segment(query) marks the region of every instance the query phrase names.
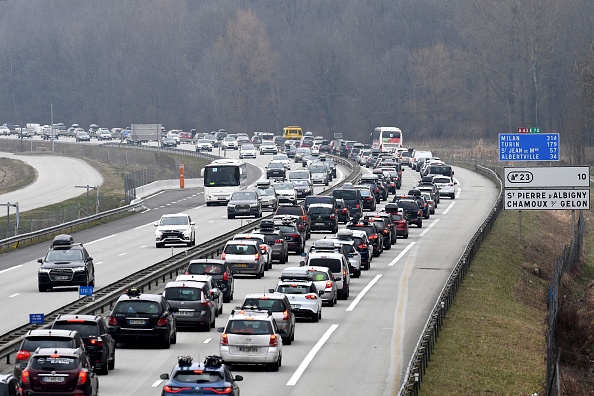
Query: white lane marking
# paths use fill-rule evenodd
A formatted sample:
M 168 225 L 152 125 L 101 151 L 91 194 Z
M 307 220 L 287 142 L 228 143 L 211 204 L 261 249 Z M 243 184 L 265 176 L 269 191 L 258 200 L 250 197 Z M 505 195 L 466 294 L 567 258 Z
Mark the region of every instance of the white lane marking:
M 204 192 L 200 192 L 194 195 L 192 196 L 196 196 L 200 194 L 204 194 Z
M 461 194 L 461 188 L 458 188 L 458 189 L 455 196 L 457 197 L 455 198 L 459 198 Z
M 21 293 L 16 293 L 14 294 L 9 296 L 9 298 L 15 297 L 19 295 Z
M 436 219 L 422 232 L 421 233 L 419 236 L 420 237 L 424 236 L 437 222 L 439 222 L 440 219 Z
M 154 224 L 152 221 L 151 223 L 143 224 L 145 225 L 138 226 L 132 229 L 136 229 L 134 230 L 138 229 L 153 225 Z
M 127 255 L 125 254 L 127 253 L 122 253 L 117 256 L 120 256 Z
M 147 209 L 139 213 L 143 214 L 148 212 L 152 210 L 149 208 L 147 208 Z
M 24 266 L 22 265 L 23 264 L 19 265 L 5 269 L 0 271 L 0 273 L 2 273 L 10 271 L 18 268 Z
M 457 202 L 451 202 L 447 209 L 441 214 L 447 214 L 450 210 L 455 204 Z
M 211 342 L 212 340 L 212 338 L 208 338 L 202 342 L 204 343 L 202 344 L 206 344 Z
M 411 242 L 393 261 L 388 264 L 389 267 L 394 266 L 408 251 L 409 250 L 417 243 L 415 242 Z
M 89 245 L 98 242 L 106 240 L 106 239 L 111 238 L 117 235 L 118 234 L 114 234 L 107 236 L 93 241 L 87 242 L 86 241 L 86 245 Z
M 148 196 L 148 197 L 142 199 L 146 200 L 154 197 L 164 193 L 166 191 L 164 190 L 163 190 Z
M 167 206 L 171 206 L 173 204 L 169 203 L 167 204 L 165 205 Z
M 147 245 L 144 245 L 140 246 L 140 248 L 144 248 L 148 246 Z
M 350 304 L 346 311 L 349 312 L 353 311 L 358 304 L 364 296 L 374 285 L 382 276 L 382 274 L 378 274 L 369 283 L 357 296 L 355 300 Z
M 98 265 L 99 265 L 103 263 L 101 260 L 100 262 L 96 262 L 93 264 Z
M 164 381 L 162 380 L 158 380 L 156 381 L 150 386 L 155 387 L 161 386 L 159 385 Z
M 333 324 L 325 333 L 311 350 L 299 366 L 293 375 L 287 383 L 286 386 L 292 386 L 296 385 L 296 384 L 315 356 L 330 337 L 334 331 L 338 328 L 339 324 Z

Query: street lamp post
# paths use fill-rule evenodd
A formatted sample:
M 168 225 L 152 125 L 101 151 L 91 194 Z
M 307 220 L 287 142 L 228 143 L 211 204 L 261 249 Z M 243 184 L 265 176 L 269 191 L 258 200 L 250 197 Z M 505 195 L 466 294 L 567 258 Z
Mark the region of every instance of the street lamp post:
M 91 186 L 87 184 L 88 185 L 80 186 L 74 186 L 77 188 L 86 188 L 86 192 L 87 210 L 87 217 L 90 216 L 90 210 L 89 191 L 92 190 L 96 190 L 98 195 L 98 186 Z

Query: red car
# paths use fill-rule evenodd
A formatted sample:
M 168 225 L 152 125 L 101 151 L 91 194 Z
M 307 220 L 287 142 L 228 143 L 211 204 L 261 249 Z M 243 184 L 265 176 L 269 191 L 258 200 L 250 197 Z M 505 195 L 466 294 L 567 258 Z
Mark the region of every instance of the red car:
M 82 349 L 60 348 L 40 348 L 35 353 L 21 375 L 21 383 L 24 394 L 47 395 L 60 394 L 92 396 L 98 395 L 98 378 L 92 367 L 86 354 Z
M 392 214 L 393 221 L 396 229 L 396 235 L 407 239 L 409 234 L 409 226 L 407 221 L 403 213 L 398 211 L 398 205 L 392 204 L 386 204 L 384 211 Z
M 179 138 L 180 143 L 188 143 L 192 141 L 192 136 L 190 132 L 179 132 L 178 136 Z

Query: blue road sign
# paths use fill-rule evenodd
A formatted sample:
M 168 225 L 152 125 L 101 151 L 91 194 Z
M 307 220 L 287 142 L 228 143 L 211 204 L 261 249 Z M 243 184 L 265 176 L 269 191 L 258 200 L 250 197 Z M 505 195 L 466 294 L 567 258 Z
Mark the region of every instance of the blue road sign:
M 91 296 L 93 295 L 94 287 L 92 286 L 79 286 L 79 295 L 82 296 Z
M 560 155 L 559 151 L 560 147 L 559 133 L 526 134 L 509 133 L 511 134 L 499 134 L 499 161 L 559 161 Z
M 44 314 L 42 313 L 38 314 L 29 314 L 29 323 L 32 324 L 44 324 Z

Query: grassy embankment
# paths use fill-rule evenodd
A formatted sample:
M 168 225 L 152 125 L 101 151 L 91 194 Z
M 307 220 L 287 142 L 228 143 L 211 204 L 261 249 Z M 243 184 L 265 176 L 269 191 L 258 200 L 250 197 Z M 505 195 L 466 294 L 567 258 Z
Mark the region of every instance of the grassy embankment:
M 564 245 L 571 243 L 571 216 L 569 212 L 555 211 L 524 211 L 522 215 L 522 239 L 518 241 L 518 211 L 504 211 L 499 217 L 490 235 L 481 247 L 446 319 L 421 387 L 421 395 L 528 395 L 544 393 L 546 346 L 545 341 L 548 287 L 552 274 L 552 267 Z M 594 304 L 594 294 L 592 290 L 593 256 L 588 247 L 594 245 L 594 235 L 586 231 L 586 270 L 579 273 L 571 289 L 577 300 L 590 290 L 590 317 L 586 318 L 582 331 L 586 332 L 588 320 L 592 324 L 591 309 Z M 586 217 L 592 217 L 588 210 Z
M 0 195 L 3 194 L 20 189 L 34 182 L 36 175 L 34 168 L 19 160 L 8 158 L 0 158 Z

